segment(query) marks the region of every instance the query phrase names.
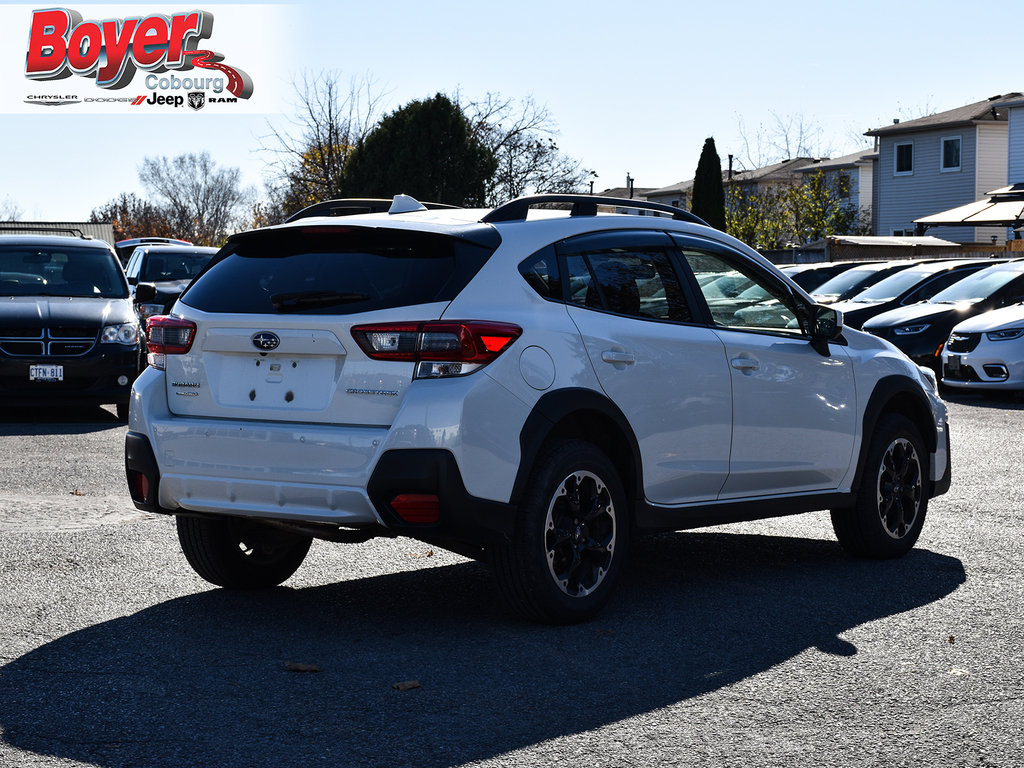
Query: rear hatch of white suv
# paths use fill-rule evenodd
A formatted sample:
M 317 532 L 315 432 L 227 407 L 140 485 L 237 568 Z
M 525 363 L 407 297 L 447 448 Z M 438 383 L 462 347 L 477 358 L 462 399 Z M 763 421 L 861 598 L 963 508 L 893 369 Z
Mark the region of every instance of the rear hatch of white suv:
M 439 319 L 448 305 L 486 261 L 500 240 L 493 229 L 484 225 L 459 228 L 454 232 L 401 228 L 357 226 L 329 223 L 255 231 L 234 237 L 181 298 L 172 317 L 158 322 L 150 343 L 158 342 L 156 364 L 165 366 L 168 405 L 172 414 L 185 417 L 378 426 L 391 424 L 412 381 L 415 367 L 408 344 L 416 339 L 418 324 Z M 370 327 L 354 336 L 353 328 Z

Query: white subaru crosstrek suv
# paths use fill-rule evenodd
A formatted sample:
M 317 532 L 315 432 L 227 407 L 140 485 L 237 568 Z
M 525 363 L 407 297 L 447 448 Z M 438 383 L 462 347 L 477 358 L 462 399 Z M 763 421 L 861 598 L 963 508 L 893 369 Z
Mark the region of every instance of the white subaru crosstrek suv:
M 400 534 L 488 561 L 509 607 L 528 618 L 556 623 L 586 620 L 607 601 L 635 535 L 828 509 L 840 544 L 857 557 L 887 558 L 908 552 L 920 534 L 929 499 L 949 489 L 950 473 L 947 415 L 931 371 L 922 370 L 886 341 L 842 326 L 840 313 L 819 305 L 755 251 L 684 211 L 657 204 L 578 195 L 541 195 L 516 200 L 492 210 L 429 208 L 401 195 L 383 212 L 338 216 L 303 215 L 282 225 L 234 235 L 166 315 L 148 320 L 148 367 L 134 384 L 126 446 L 127 485 L 138 509 L 175 515 L 182 551 L 199 576 L 224 587 L 251 588 L 278 585 L 298 569 L 314 538 L 347 543 Z M 711 276 L 736 273 L 761 287 L 782 309 L 761 315 L 704 293 Z

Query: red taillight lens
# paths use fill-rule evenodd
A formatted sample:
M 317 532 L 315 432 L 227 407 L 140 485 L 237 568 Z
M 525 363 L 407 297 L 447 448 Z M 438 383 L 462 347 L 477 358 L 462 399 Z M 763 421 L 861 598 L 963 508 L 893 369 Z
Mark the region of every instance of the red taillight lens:
M 521 335 L 522 329 L 514 324 L 484 321 L 430 321 L 417 323 L 394 323 L 355 326 L 351 329 L 353 337 L 365 354 L 373 360 L 411 361 L 417 364 L 415 376 L 419 378 L 434 378 L 467 374 L 494 360 Z
M 189 321 L 174 317 L 158 315 L 149 318 L 147 322 L 147 345 L 149 353 L 162 354 L 185 354 L 189 352 L 196 333 L 196 324 Z
M 416 523 L 433 523 L 438 521 L 440 516 L 440 504 L 438 496 L 430 494 L 401 494 L 391 499 L 391 505 L 394 510 L 405 522 Z
M 196 325 L 189 321 L 169 316 L 158 315 L 148 318 L 146 329 L 148 354 L 147 359 L 150 366 L 164 371 L 166 367 L 166 355 L 180 355 L 188 353 L 194 340 L 196 332 Z

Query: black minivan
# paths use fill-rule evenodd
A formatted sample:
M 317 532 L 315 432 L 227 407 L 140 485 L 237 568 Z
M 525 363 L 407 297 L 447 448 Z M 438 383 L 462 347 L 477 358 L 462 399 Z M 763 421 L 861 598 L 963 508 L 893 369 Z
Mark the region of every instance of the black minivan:
M 5 406 L 32 404 L 115 404 L 118 417 L 126 421 L 132 383 L 140 369 L 139 327 L 124 272 L 110 244 L 85 237 L 46 235 L 0 235 L 0 402 Z

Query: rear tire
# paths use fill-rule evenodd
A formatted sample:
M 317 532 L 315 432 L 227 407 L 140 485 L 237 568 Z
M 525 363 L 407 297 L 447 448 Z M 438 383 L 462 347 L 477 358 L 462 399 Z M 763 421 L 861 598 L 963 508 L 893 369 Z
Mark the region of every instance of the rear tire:
M 572 440 L 553 443 L 538 457 L 528 488 L 519 506 L 516 531 L 512 540 L 496 546 L 492 553 L 492 566 L 501 594 L 510 608 L 524 618 L 551 624 L 567 624 L 585 621 L 594 617 L 608 601 L 627 552 L 629 533 L 629 516 L 623 487 L 613 464 L 597 447 L 584 441 Z
M 918 430 L 910 420 L 897 414 L 886 414 L 881 417 L 872 436 L 856 504 L 849 508 L 832 510 L 831 517 L 834 530 L 841 546 L 852 555 L 865 558 L 882 559 L 902 556 L 914 546 L 921 532 L 927 511 L 928 456 Z
M 278 585 L 294 574 L 303 561 L 311 545 L 311 537 L 294 534 L 246 518 L 200 518 L 177 516 L 176 521 L 178 537 L 185 557 L 198 575 L 215 585 L 238 589 L 255 589 L 272 587 Z

